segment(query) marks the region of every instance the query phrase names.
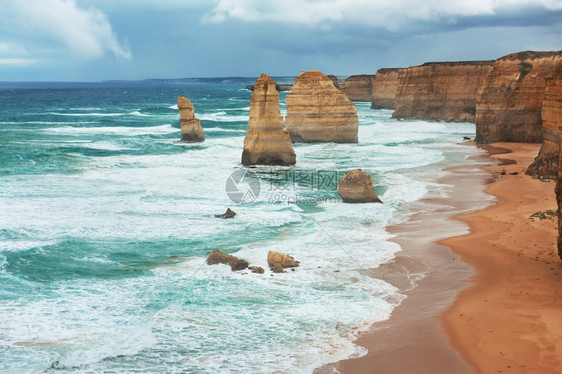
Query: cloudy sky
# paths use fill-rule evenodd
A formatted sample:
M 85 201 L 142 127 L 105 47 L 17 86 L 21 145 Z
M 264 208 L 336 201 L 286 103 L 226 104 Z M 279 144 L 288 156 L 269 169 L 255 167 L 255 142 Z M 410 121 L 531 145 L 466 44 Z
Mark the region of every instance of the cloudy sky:
M 346 75 L 366 73 L 373 74 L 381 67 L 407 67 L 430 61 L 449 61 L 494 59 L 509 53 L 525 50 L 562 50 L 562 0 L 226 0 L 0 0 L 0 81 L 96 81 L 112 79 L 133 79 L 179 77 L 259 76 L 262 72 L 275 76 L 296 75 L 302 70 L 319 69 L 328 74 Z

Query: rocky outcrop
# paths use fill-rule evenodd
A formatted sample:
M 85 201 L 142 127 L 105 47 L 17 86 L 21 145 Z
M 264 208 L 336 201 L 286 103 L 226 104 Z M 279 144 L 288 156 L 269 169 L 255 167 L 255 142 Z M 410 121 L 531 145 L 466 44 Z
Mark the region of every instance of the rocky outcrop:
M 234 218 L 236 215 L 236 213 L 232 210 L 229 208 L 228 207 L 224 214 L 216 214 L 215 216 L 216 218 L 229 219 Z
M 287 114 L 285 119 L 287 128 L 293 142 L 321 142 L 354 143 L 358 142 L 358 122 L 357 111 L 354 104 L 339 90 L 335 87 L 331 79 L 317 70 L 313 70 L 299 74 L 292 89 L 286 96 Z
M 204 132 L 199 119 L 195 118 L 194 113 L 194 108 L 190 100 L 184 96 L 180 95 L 177 99 L 178 108 L 180 113 L 180 122 L 182 139 L 180 140 L 183 142 L 201 142 L 205 140 Z
M 527 51 L 508 55 L 497 60 L 486 80 L 479 96 L 476 108 L 476 141 L 480 143 L 497 142 L 541 142 L 542 123 L 541 112 L 544 95 L 546 77 L 550 74 L 556 64 L 562 60 L 562 52 L 535 52 Z
M 445 62 L 429 63 L 400 70 L 398 74 L 398 85 L 395 108 L 393 118 L 416 119 L 461 122 L 475 122 L 476 105 L 478 93 L 486 77 L 493 67 L 493 61 L 473 61 L 471 62 Z
M 337 191 L 345 203 L 364 203 L 375 202 L 382 203 L 382 201 L 376 196 L 370 175 L 361 169 L 354 169 L 344 174 L 338 183 Z
M 253 165 L 257 164 L 268 165 L 292 165 L 296 163 L 296 156 L 289 133 L 284 128 L 283 118 L 280 112 L 279 105 L 279 94 L 277 90 L 275 81 L 267 75 L 262 74 L 255 83 L 253 92 L 250 99 L 250 108 L 249 127 L 244 142 L 244 147 L 242 155 L 242 163 L 245 165 Z
M 299 267 L 299 262 L 295 261 L 293 257 L 286 254 L 281 253 L 273 251 L 268 251 L 267 261 L 270 268 L 274 273 L 282 273 L 284 268 Z
M 542 127 L 542 142 L 539 154 L 532 164 L 529 167 L 526 174 L 549 178 L 556 179 L 558 174 L 560 146 L 560 132 L 559 127 L 562 126 L 562 62 L 560 62 L 546 79 L 546 83 L 545 88 L 541 111 Z
M 374 75 L 354 75 L 346 78 L 344 85 L 341 89 L 351 101 L 361 101 L 372 102 L 372 94 L 373 84 L 375 77 Z
M 265 271 L 262 267 L 256 266 L 249 266 L 248 269 L 253 273 L 260 274 L 264 274 L 265 272 Z
M 206 261 L 208 265 L 222 264 L 226 264 L 230 266 L 233 271 L 237 271 L 246 269 L 249 265 L 247 261 L 240 259 L 236 256 L 225 254 L 224 252 L 215 249 L 207 254 Z
M 390 69 L 384 68 L 378 70 L 372 83 L 372 102 L 371 109 L 396 109 L 396 97 L 398 89 L 398 82 L 399 72 L 403 69 Z

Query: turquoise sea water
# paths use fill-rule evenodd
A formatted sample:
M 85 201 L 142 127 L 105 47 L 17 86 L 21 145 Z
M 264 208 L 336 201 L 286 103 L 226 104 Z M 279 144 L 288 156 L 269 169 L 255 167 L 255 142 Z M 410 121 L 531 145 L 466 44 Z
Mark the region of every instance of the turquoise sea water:
M 392 120 L 390 111 L 369 109 L 369 103 L 357 103 L 360 125 L 358 144 L 295 144 L 297 166 L 241 168 L 240 161 L 249 112 L 249 94 L 242 83 L 173 84 L 144 82 L 91 84 L 0 84 L 0 373 L 151 372 L 233 373 L 310 372 L 321 364 L 363 352 L 350 341 L 373 322 L 386 319 L 404 297 L 396 287 L 361 272 L 391 260 L 400 246 L 388 241 L 387 226 L 405 221 L 420 208 L 419 199 L 446 195 L 448 186 L 436 182 L 449 166 L 471 163 L 467 158 L 479 152 L 473 147 L 458 144 L 464 136 L 474 137 L 474 125 Z M 336 179 L 346 171 L 358 167 L 368 171 L 384 204 L 343 204 L 335 191 Z M 190 98 L 205 130 L 205 143 L 180 145 L 179 115 L 175 103 L 179 93 Z M 232 201 L 226 191 L 229 175 L 249 170 L 261 188 L 256 200 L 243 205 Z M 226 265 L 206 266 L 205 253 L 218 248 L 267 269 L 263 275 L 232 271 Z M 283 274 L 270 274 L 266 259 L 269 249 L 292 254 L 302 266 Z M 239 214 L 232 220 L 221 220 L 214 217 L 230 207 Z M 249 190 L 244 179 L 237 187 L 242 191 Z M 285 113 L 283 92 L 281 110 Z

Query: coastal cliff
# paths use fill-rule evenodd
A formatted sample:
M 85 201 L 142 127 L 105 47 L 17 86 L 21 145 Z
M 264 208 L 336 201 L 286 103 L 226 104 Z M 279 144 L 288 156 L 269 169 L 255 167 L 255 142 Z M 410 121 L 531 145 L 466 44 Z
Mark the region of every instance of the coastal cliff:
M 555 188 L 555 192 L 557 203 L 558 208 L 557 212 L 558 220 L 558 236 L 557 243 L 558 255 L 562 260 L 562 151 L 559 154 L 557 182 Z M 562 145 L 562 131 L 560 131 L 560 136 L 559 141 Z
M 546 79 L 546 83 L 541 111 L 542 125 L 542 142 L 539 154 L 527 170 L 526 174 L 555 179 L 558 174 L 560 146 L 560 133 L 559 126 L 562 126 L 562 62 L 559 62 L 552 72 Z
M 354 75 L 347 78 L 342 88 L 341 89 L 347 96 L 350 100 L 355 101 L 359 101 L 372 102 L 372 94 L 373 84 L 375 77 L 374 75 Z
M 393 114 L 394 118 L 433 120 L 440 121 L 467 122 L 474 122 L 475 118 L 477 95 L 487 75 L 492 69 L 493 61 L 473 61 L 469 62 L 434 62 L 399 70 L 398 75 L 398 86 L 396 96 L 395 110 Z
M 242 164 L 247 165 L 253 165 L 257 164 L 268 165 L 292 165 L 296 163 L 296 155 L 290 139 L 290 135 L 284 128 L 283 118 L 280 112 L 279 105 L 279 94 L 276 88 L 276 82 L 266 74 L 262 74 L 255 83 L 253 92 L 250 99 L 250 106 L 249 127 L 244 142 L 244 147 L 242 155 Z
M 395 68 L 384 68 L 377 71 L 372 84 L 372 101 L 371 109 L 396 109 L 396 97 L 398 89 L 398 76 L 401 69 Z
M 476 141 L 480 143 L 497 142 L 526 142 L 537 143 L 542 141 L 542 124 L 541 111 L 544 94 L 546 77 L 550 74 L 556 64 L 562 60 L 562 52 L 538 52 L 526 51 L 508 55 L 496 60 L 492 70 L 486 79 L 476 106 Z
M 293 142 L 321 142 L 354 143 L 358 142 L 358 119 L 356 107 L 341 91 L 334 86 L 332 79 L 316 70 L 300 73 L 286 98 L 287 114 L 285 118 L 287 128 Z

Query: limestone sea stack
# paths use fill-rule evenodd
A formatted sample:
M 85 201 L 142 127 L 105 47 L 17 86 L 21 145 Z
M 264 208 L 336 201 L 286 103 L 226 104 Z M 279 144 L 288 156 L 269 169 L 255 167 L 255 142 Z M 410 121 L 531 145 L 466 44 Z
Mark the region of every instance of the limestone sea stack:
M 357 111 L 354 104 L 349 100 L 345 94 L 335 87 L 331 79 L 317 70 L 312 70 L 300 74 L 295 80 L 293 87 L 286 97 L 287 113 L 285 120 L 292 142 L 321 142 L 358 143 L 358 120 Z
M 276 88 L 276 82 L 266 74 L 262 74 L 255 83 L 253 92 L 250 99 L 250 108 L 249 127 L 244 142 L 244 149 L 242 155 L 242 164 L 247 165 L 294 165 L 296 162 L 296 154 L 292 145 L 289 133 L 284 128 L 283 118 L 280 112 L 279 105 L 279 94 Z
M 559 126 L 562 126 L 562 61 L 554 69 L 552 73 L 547 77 L 543 101 L 541 110 L 542 126 L 542 142 L 540 151 L 537 157 L 527 170 L 527 174 L 554 179 L 558 176 L 560 145 L 560 133 Z
M 496 60 L 492 70 L 485 81 L 476 106 L 476 142 L 480 143 L 499 142 L 522 142 L 539 143 L 542 139 L 542 124 L 541 111 L 545 88 L 546 78 L 552 71 L 556 64 L 562 61 L 562 52 L 538 52 L 526 51 L 508 55 Z
M 344 174 L 338 183 L 337 191 L 345 203 L 366 203 L 373 202 L 382 203 L 382 201 L 376 196 L 370 175 L 361 169 L 354 169 Z
M 395 68 L 385 68 L 377 70 L 373 81 L 372 92 L 372 100 L 371 109 L 396 109 L 396 96 L 398 88 L 398 76 L 401 69 Z
M 372 102 L 372 94 L 373 82 L 376 76 L 372 75 L 352 75 L 345 80 L 345 84 L 341 90 L 345 93 L 350 100 L 357 101 Z
M 434 62 L 399 70 L 398 85 L 396 96 L 395 110 L 392 116 L 396 118 L 430 120 L 456 122 L 475 122 L 476 104 L 479 91 L 493 66 L 494 61 L 472 61 L 468 62 Z
M 181 142 L 203 142 L 205 139 L 203 129 L 199 119 L 195 118 L 194 113 L 194 108 L 190 100 L 184 96 L 180 95 L 177 100 L 180 117 L 181 133 L 182 137 Z

